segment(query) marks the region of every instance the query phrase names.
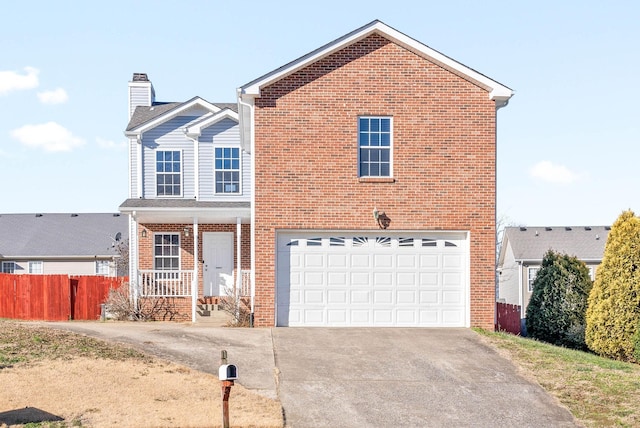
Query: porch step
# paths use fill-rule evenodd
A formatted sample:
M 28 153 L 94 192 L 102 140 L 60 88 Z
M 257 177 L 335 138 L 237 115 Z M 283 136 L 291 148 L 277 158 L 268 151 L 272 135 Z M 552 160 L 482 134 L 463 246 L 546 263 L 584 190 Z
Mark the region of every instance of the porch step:
M 215 324 L 222 326 L 226 325 L 232 320 L 232 316 L 226 312 L 219 309 L 218 305 L 208 304 L 199 304 L 196 308 L 196 322 L 200 323 Z

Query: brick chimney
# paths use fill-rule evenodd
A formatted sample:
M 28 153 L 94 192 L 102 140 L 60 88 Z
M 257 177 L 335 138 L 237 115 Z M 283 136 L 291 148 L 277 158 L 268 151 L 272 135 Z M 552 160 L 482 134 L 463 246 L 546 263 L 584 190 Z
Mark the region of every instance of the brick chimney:
M 155 92 L 152 83 L 150 82 L 146 73 L 134 73 L 132 80 L 128 85 L 129 91 L 128 95 L 129 115 L 130 119 L 134 111 L 137 106 L 151 106 L 155 101 Z

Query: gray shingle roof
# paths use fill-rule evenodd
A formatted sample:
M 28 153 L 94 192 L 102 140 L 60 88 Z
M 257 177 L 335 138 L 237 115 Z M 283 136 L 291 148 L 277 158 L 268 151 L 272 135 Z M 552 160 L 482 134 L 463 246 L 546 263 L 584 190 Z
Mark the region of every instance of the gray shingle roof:
M 250 208 L 250 202 L 246 201 L 198 201 L 194 199 L 138 199 L 134 198 L 125 200 L 120 206 L 120 208 Z
M 504 232 L 505 242 L 509 242 L 516 260 L 542 260 L 543 256 L 549 249 L 585 260 L 602 260 L 604 250 L 610 227 L 606 226 L 578 226 L 566 227 L 561 227 L 506 227 Z
M 46 257 L 111 256 L 115 254 L 112 244 L 116 234 L 120 232 L 122 241 L 128 239 L 128 216 L 124 215 L 108 213 L 50 214 L 0 214 L 0 258 L 37 257 Z
M 137 106 L 126 128 L 127 132 L 159 116 L 164 114 L 177 107 L 183 104 L 182 102 L 172 102 L 162 103 L 158 102 L 151 106 Z M 223 110 L 225 109 L 229 109 L 237 113 L 237 103 L 212 103 L 216 106 Z

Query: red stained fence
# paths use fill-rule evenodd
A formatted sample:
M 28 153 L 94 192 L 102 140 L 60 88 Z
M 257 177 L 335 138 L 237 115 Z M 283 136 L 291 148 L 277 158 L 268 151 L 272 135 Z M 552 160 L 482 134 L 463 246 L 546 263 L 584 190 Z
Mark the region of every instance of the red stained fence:
M 0 274 L 0 318 L 11 318 L 16 319 L 58 321 L 69 320 L 97 320 L 101 313 L 101 304 L 105 302 L 111 288 L 117 289 L 129 280 L 125 277 L 79 276 L 57 275 L 24 275 Z
M 496 303 L 497 322 L 496 329 L 498 331 L 502 331 L 517 335 L 521 335 L 521 328 L 520 307 L 519 305 L 515 305 L 503 303 Z

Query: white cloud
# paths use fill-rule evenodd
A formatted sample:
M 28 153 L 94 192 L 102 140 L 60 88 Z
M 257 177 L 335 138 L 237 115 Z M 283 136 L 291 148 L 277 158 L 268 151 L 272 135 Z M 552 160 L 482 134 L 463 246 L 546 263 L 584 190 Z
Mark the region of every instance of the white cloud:
M 99 147 L 106 149 L 121 150 L 125 150 L 127 146 L 127 142 L 126 141 L 116 142 L 98 137 L 97 136 L 96 141 Z
M 70 151 L 75 148 L 81 146 L 85 143 L 83 139 L 75 136 L 68 130 L 62 126 L 54 122 L 34 125 L 26 125 L 11 132 L 11 135 L 27 147 L 36 148 L 40 148 L 48 152 Z
M 32 67 L 24 67 L 25 74 L 20 74 L 20 72 L 14 71 L 0 71 L 0 95 L 5 95 L 12 91 L 36 88 L 39 83 L 38 76 L 39 70 Z
M 549 161 L 541 161 L 530 168 L 530 175 L 535 178 L 545 181 L 553 183 L 568 184 L 576 181 L 580 178 L 579 175 L 570 170 L 563 165 L 556 165 Z
M 59 104 L 64 103 L 68 100 L 68 96 L 66 92 L 63 88 L 58 88 L 51 91 L 47 91 L 36 93 L 41 103 L 46 104 Z

